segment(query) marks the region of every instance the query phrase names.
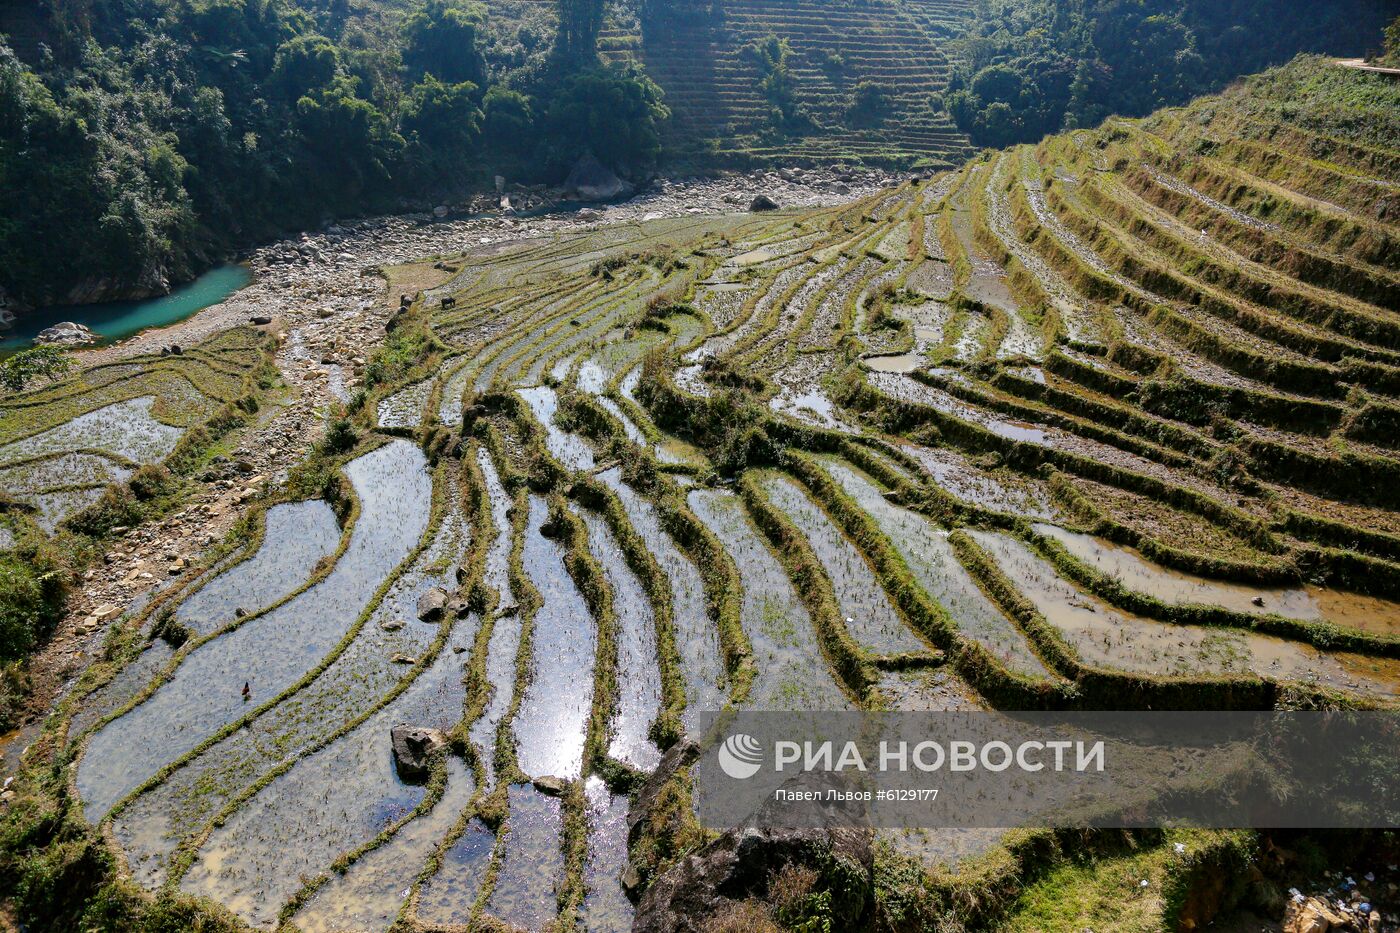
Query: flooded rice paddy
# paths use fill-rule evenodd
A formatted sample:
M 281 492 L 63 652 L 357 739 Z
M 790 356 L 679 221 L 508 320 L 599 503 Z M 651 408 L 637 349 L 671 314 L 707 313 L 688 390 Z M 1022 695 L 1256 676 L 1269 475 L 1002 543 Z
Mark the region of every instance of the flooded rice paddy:
M 635 798 L 619 789 L 657 767 L 673 712 L 686 730 L 727 705 L 812 713 L 872 706 L 928 712 L 993 708 L 1003 686 L 1050 706 L 1075 704 L 1081 672 L 1045 648 L 1029 604 L 1089 668 L 1179 684 L 1219 677 L 1268 678 L 1310 703 L 1395 704 L 1400 672 L 1391 644 L 1400 624 L 1393 513 L 1329 479 L 1335 464 L 1314 464 L 1296 495 L 1251 444 L 1291 439 L 1253 407 L 1270 392 L 1347 425 L 1364 424 L 1356 400 L 1386 392 L 1325 359 L 1328 386 L 1299 387 L 1249 355 L 1299 364 L 1317 344 L 1274 345 L 1286 330 L 1258 327 L 1245 346 L 1210 354 L 1268 310 L 1242 306 L 1225 322 L 1206 310 L 1222 285 L 1197 280 L 1191 260 L 1144 277 L 1161 249 L 1104 216 L 1085 190 L 1110 167 L 1088 151 L 1046 143 L 848 208 L 804 217 L 675 218 L 543 238 L 461 259 L 472 268 L 403 319 L 452 347 L 436 370 L 390 386 L 354 421 L 367 451 L 339 465 L 358 507 L 312 498 L 269 506 L 260 537 L 172 590 L 173 617 L 192 637 L 179 651 L 156 639 L 78 704 L 69 724 L 84 815 L 102 821 L 137 884 L 209 897 L 259 929 L 290 919 L 302 931 L 509 924 L 536 933 L 566 916 L 590 933 L 630 930 L 636 905 L 623 888 Z M 53 389 L 54 417 L 2 434 L 0 488 L 26 506 L 6 514 L 0 548 L 59 524 L 143 464 L 161 462 L 222 393 L 186 380 L 147 383 L 149 361 L 77 375 L 78 402 Z M 998 832 L 881 832 L 888 857 L 950 870 L 1001 845 Z M 1076 264 L 1146 301 L 1171 274 L 1190 324 L 1209 333 L 1186 344 L 1159 320 L 1077 294 Z M 1204 426 L 1141 388 L 1168 360 L 1223 401 Z M 401 723 L 453 734 L 426 782 L 401 779 L 388 736 Z M 1375 440 L 1310 436 L 1289 448 L 1326 459 L 1345 445 L 1364 478 Z M 1043 556 L 1056 547 L 1114 586 L 1078 587 Z M 1106 516 L 1142 536 L 1139 551 L 1090 535 Z M 559 412 L 578 392 L 610 416 L 585 426 Z M 1157 167 L 1122 184 L 1197 191 Z M 1288 292 L 1290 271 L 1255 262 L 1244 271 Z M 1391 350 L 1346 333 L 1357 359 L 1390 359 Z M 1367 302 L 1348 294 L 1316 320 L 1342 320 Z M 1184 607 L 1224 624 L 1162 622 Z M 475 390 L 491 394 L 463 426 L 462 401 Z M 832 656 L 855 642 L 860 674 Z M 570 477 L 536 461 L 535 437 Z M 588 474 L 617 500 L 601 513 Z M 1224 212 L 1204 195 L 1188 198 L 1196 213 Z M 1307 579 L 1294 585 L 1257 586 L 1242 579 Z M 1102 222 L 1125 252 L 1103 251 Z M 1021 293 L 1039 288 L 1046 302 L 1029 308 Z
M 346 549 L 327 578 L 265 615 L 254 617 L 226 635 L 199 645 L 183 658 L 172 677 L 148 699 L 100 731 L 91 739 L 77 774 L 88 816 L 95 820 L 164 765 L 190 750 L 223 726 L 248 712 L 250 703 L 240 692 L 245 682 L 262 703 L 273 698 L 295 682 L 340 641 L 390 569 L 405 557 L 427 528 L 431 484 L 422 453 L 410 443 L 394 441 L 353 462 L 345 469 L 362 506 Z
M 529 681 L 513 724 L 519 768 L 532 777 L 552 776 L 572 779 L 581 776 L 587 719 L 593 695 L 592 678 L 598 633 L 587 604 L 566 568 L 562 545 L 541 533 L 549 516 L 546 501 L 532 495 L 528 522 L 525 529 L 522 562 L 531 583 L 539 593 L 540 604 L 534 615 L 530 642 Z

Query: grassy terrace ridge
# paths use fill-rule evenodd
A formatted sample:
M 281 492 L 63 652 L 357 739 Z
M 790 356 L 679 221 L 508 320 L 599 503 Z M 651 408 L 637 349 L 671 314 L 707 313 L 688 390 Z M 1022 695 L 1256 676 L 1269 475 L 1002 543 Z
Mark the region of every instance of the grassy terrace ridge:
M 62 700 L 0 821 L 0 894 L 31 929 L 238 930 L 267 917 L 298 930 L 350 883 L 378 885 L 380 930 L 629 928 L 637 909 L 621 886 L 644 892 L 715 835 L 695 823 L 683 739 L 699 711 L 756 706 L 935 710 L 951 701 L 997 709 L 1368 709 L 1400 704 L 1399 301 L 1394 271 L 1400 147 L 1400 83 L 1305 58 L 1191 106 L 1048 138 L 832 209 L 673 219 L 599 228 L 443 260 L 460 271 L 395 313 L 333 435 L 279 484 L 248 503 L 240 525 L 165 591 L 115 625 L 101 657 Z M 237 328 L 177 357 L 135 358 L 4 400 L 0 465 L 35 485 L 4 500 L 3 521 L 24 552 L 91 560 L 105 532 L 178 505 L 181 484 L 274 384 L 264 337 Z M 958 858 L 877 838 L 873 877 L 859 879 L 863 930 L 1198 928 L 1238 907 L 1273 910 L 1242 878 L 1275 841 L 1256 831 L 1037 831 L 995 833 Z M 78 787 L 101 780 L 100 735 L 177 685 L 183 664 L 335 578 L 383 490 L 352 490 L 353 464 L 387 445 L 424 457 L 424 529 L 299 674 L 136 783 L 97 828 L 85 822 Z M 270 508 L 325 498 L 340 516 L 341 543 L 295 586 L 194 635 L 172 623 L 180 604 L 255 557 L 271 533 Z M 799 898 L 777 883 L 729 907 L 752 931 L 840 929 L 831 897 Z M 389 719 L 438 721 L 448 738 L 418 787 L 386 774 Z M 44 464 L 82 456 L 131 474 L 47 531 L 39 522 L 51 494 L 96 489 L 86 473 L 62 484 Z M 907 41 L 949 30 L 956 4 L 871 6 Z M 271 851 L 251 817 L 292 801 L 306 846 L 259 862 L 243 853 Z M 724 28 L 756 30 L 812 12 L 801 1 L 732 3 Z M 118 410 L 167 441 L 161 449 L 128 448 L 90 415 L 156 395 L 154 405 Z M 232 754 L 248 729 L 274 740 L 236 776 L 199 770 Z M 440 614 L 415 615 L 430 584 L 445 588 Z M 237 887 L 275 876 L 275 904 Z M 174 819 L 151 806 L 209 796 Z M 355 708 L 331 715 L 326 700 L 346 690 Z M 638 792 L 667 751 L 667 780 Z M 451 698 L 448 710 L 421 703 L 431 689 Z M 619 54 L 634 49 L 619 32 L 604 35 Z M 153 874 L 141 866 L 154 850 L 168 860 Z M 359 762 L 331 776 L 319 762 Z

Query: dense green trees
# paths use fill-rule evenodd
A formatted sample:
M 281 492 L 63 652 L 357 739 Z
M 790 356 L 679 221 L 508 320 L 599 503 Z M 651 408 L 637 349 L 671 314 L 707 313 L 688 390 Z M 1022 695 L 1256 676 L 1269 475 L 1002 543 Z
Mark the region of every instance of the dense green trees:
M 848 117 L 853 126 L 870 126 L 877 125 L 889 114 L 896 90 L 890 85 L 881 81 L 863 80 L 856 85 L 852 92 Z
M 603 23 L 603 0 L 557 0 L 559 22 L 555 49 L 557 58 L 566 66 L 589 65 L 595 62 L 597 49 L 597 38 Z
M 552 96 L 545 123 L 561 162 L 570 162 L 587 150 L 606 164 L 635 169 L 654 163 L 661 150 L 659 126 L 669 116 L 660 87 L 634 68 L 611 67 L 580 71 L 565 78 Z
M 619 168 L 644 168 L 660 153 L 659 124 L 667 115 L 659 89 L 636 69 L 601 69 L 595 43 L 602 16 L 600 0 L 558 0 L 565 28 L 547 65 L 548 40 L 536 26 L 522 26 L 507 49 L 490 30 L 485 6 L 469 0 L 428 0 L 397 18 L 378 7 L 375 17 L 337 0 L 297 5 L 290 0 L 90 0 L 80 8 L 55 9 L 47 24 L 54 33 L 53 52 L 20 61 L 0 39 L 0 285 L 23 302 L 39 304 L 158 292 L 236 246 L 349 213 L 391 209 L 499 172 L 526 180 L 556 181 L 584 146 Z
M 1308 0 L 980 0 L 969 36 L 963 43 L 963 60 L 939 105 L 946 107 L 955 122 L 979 144 L 993 146 L 1033 140 L 1067 127 L 1095 125 L 1110 113 L 1140 115 L 1165 105 L 1177 104 L 1242 75 L 1288 59 L 1300 51 L 1358 52 L 1374 44 L 1388 6 L 1384 0 L 1346 0 L 1321 6 Z
M 800 131 L 811 126 L 811 116 L 798 101 L 796 77 L 791 68 L 792 47 L 785 37 L 770 34 L 750 41 L 742 50 L 742 55 L 757 70 L 759 91 L 771 107 L 770 123 L 778 133 Z
M 451 84 L 469 82 L 479 87 L 486 85 L 486 67 L 478 37 L 479 31 L 486 23 L 486 8 L 477 2 L 463 6 L 449 6 L 446 0 L 429 0 L 425 7 L 408 17 L 403 28 L 405 46 L 402 55 L 407 75 L 414 80 L 420 80 L 427 74 Z

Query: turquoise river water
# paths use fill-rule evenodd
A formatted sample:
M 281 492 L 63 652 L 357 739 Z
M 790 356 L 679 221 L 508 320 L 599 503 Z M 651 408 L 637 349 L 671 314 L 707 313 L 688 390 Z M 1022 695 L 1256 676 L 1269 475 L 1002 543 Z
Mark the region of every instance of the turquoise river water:
M 166 295 L 149 299 L 74 306 L 50 307 L 22 316 L 10 330 L 0 331 L 0 353 L 25 348 L 41 330 L 59 322 L 70 321 L 85 325 L 101 336 L 104 343 L 119 340 L 146 329 L 175 323 L 206 307 L 219 303 L 249 282 L 252 276 L 244 266 L 230 264 L 217 267 Z

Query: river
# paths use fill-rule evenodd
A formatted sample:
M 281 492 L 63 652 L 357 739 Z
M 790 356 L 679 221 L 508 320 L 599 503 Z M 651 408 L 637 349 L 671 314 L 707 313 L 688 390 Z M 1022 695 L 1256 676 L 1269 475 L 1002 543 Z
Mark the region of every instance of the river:
M 101 336 L 103 343 L 117 341 L 149 328 L 165 326 L 182 320 L 202 309 L 218 303 L 249 283 L 252 275 L 245 266 L 229 264 L 213 268 L 192 282 L 183 285 L 166 295 L 148 299 L 95 304 L 46 308 L 21 316 L 10 330 L 0 331 L 0 353 L 26 348 L 41 330 L 60 322 L 69 321 L 85 325 Z

